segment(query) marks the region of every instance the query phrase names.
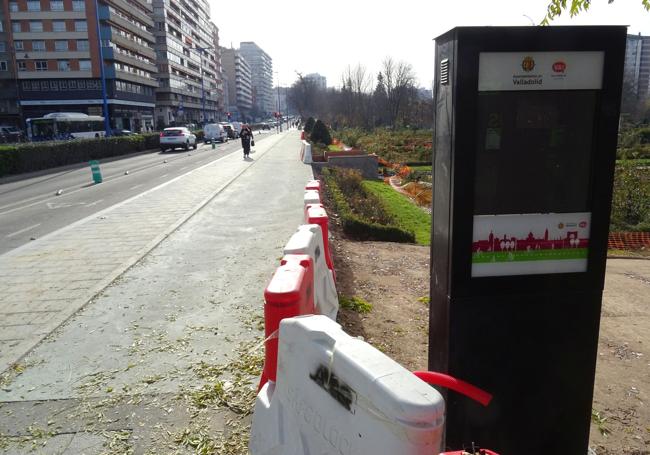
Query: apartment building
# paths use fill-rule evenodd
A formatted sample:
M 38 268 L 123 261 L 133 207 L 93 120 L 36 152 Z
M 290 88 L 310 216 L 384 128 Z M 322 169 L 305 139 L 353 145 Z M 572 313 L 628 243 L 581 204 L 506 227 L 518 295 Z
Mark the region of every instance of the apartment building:
M 254 42 L 241 42 L 239 50 L 241 54 L 251 67 L 253 92 L 253 101 L 255 114 L 262 116 L 267 116 L 276 110 L 274 105 L 273 92 L 273 70 L 271 57 Z
M 156 74 L 152 13 L 152 5 L 145 0 L 33 0 L 9 0 L 8 5 L 11 31 L 9 45 L 15 53 L 16 75 L 23 118 L 39 117 L 52 112 L 78 112 L 101 116 L 104 97 L 102 86 L 102 56 L 107 101 L 111 127 L 139 131 L 152 129 L 155 102 Z
M 156 120 L 159 127 L 170 125 L 193 123 L 197 124 L 220 119 L 223 115 L 223 85 L 221 75 L 221 62 L 218 41 L 218 28 L 210 22 L 210 8 L 207 0 L 153 0 L 153 18 L 155 22 L 155 35 L 159 86 L 156 92 Z
M 327 86 L 326 77 L 321 75 L 317 73 L 311 73 L 304 76 L 304 79 L 310 81 L 314 84 L 315 87 L 322 90 L 326 90 Z
M 20 126 L 18 98 L 18 85 L 15 72 L 14 57 L 12 50 L 10 32 L 8 24 L 9 11 L 5 1 L 0 8 L 0 125 L 5 125 Z
M 248 121 L 253 104 L 252 79 L 251 68 L 238 50 L 222 48 L 221 51 L 223 71 L 227 80 L 227 98 L 229 103 L 226 107 L 231 114 L 231 120 Z
M 644 36 L 640 35 L 627 35 L 625 63 L 625 71 L 624 71 L 626 82 L 632 85 L 632 89 L 638 100 L 642 101 L 650 99 L 650 36 Z

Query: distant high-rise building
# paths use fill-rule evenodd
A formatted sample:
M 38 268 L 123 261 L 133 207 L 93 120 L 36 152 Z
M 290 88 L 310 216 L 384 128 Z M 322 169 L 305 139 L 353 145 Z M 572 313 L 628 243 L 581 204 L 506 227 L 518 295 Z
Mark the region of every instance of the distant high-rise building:
M 632 89 L 638 100 L 642 101 L 650 98 L 650 36 L 644 36 L 640 35 L 628 35 L 627 37 L 625 61 L 624 72 L 626 83 L 630 84 Z
M 222 114 L 223 89 L 221 75 L 221 65 L 217 27 L 210 22 L 210 8 L 207 0 L 153 0 L 153 15 L 156 27 L 155 32 L 159 87 L 156 93 L 156 119 L 159 127 L 175 124 L 198 123 L 217 120 Z
M 151 2 L 146 0 L 51 0 L 9 0 L 5 12 L 9 14 L 10 37 L 2 38 L 5 49 L 12 52 L 16 68 L 15 79 L 17 83 L 23 117 L 40 117 L 48 113 L 65 111 L 101 115 L 103 102 L 99 46 L 101 42 L 106 85 L 106 95 L 112 128 L 138 130 L 153 128 L 154 91 L 158 84 L 155 77 L 156 69 Z M 97 4 L 101 34 L 96 29 L 96 6 Z
M 253 94 L 253 104 L 257 109 L 259 114 L 266 115 L 276 110 L 273 101 L 273 69 L 271 57 L 253 42 L 240 42 L 240 53 L 251 67 Z
M 304 76 L 304 79 L 308 80 L 313 82 L 317 88 L 324 90 L 326 89 L 327 85 L 326 81 L 326 77 L 321 75 L 317 73 L 312 73 Z
M 251 69 L 247 62 L 241 54 L 239 50 L 222 48 L 221 51 L 223 71 L 227 79 L 227 90 L 229 104 L 227 108 L 231 113 L 233 120 L 246 120 L 252 108 L 253 102 L 252 80 Z

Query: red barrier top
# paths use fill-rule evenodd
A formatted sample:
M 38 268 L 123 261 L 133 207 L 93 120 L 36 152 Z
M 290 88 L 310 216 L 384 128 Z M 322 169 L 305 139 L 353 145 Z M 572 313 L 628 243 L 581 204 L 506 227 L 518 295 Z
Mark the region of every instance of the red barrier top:
M 465 454 L 474 455 L 498 455 L 497 453 L 492 451 L 488 449 L 475 449 L 477 450 L 473 453 L 461 450 L 461 451 L 444 452 L 439 455 L 467 455 Z
M 320 192 L 321 188 L 321 184 L 319 180 L 311 180 L 309 181 L 308 181 L 305 187 L 305 190 L 315 190 Z
M 313 293 L 314 271 L 312 259 L 307 255 L 285 255 L 267 287 L 264 292 L 265 303 L 264 307 L 265 327 L 265 357 L 264 368 L 259 387 L 260 388 L 269 380 L 275 381 L 277 369 L 278 340 L 277 333 L 281 319 L 310 314 L 315 314 Z
M 334 269 L 333 262 L 329 246 L 328 215 L 322 204 L 308 204 L 305 208 L 305 220 L 307 224 L 318 224 L 321 228 L 322 233 L 325 257 L 328 268 L 334 273 Z

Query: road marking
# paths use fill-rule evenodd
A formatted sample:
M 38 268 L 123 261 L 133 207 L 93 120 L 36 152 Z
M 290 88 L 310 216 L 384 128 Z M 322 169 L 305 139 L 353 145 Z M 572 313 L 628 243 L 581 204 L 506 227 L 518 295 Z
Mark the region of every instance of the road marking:
M 184 166 L 180 168 L 179 171 L 181 171 L 187 168 L 189 166 Z
M 58 203 L 48 202 L 46 204 L 49 209 L 54 209 L 67 208 L 80 205 L 86 205 L 86 203 L 84 202 L 70 203 Z
M 87 204 L 86 207 L 91 207 L 96 205 L 99 204 L 105 200 L 101 199 L 99 200 L 98 200 L 94 202 Z
M 138 188 L 143 186 L 145 184 L 138 184 L 130 188 L 130 190 L 134 190 Z
M 38 223 L 38 224 L 25 228 L 10 234 L 6 235 L 7 238 L 10 238 L 26 232 L 35 228 L 41 225 L 41 223 Z
M 170 174 L 165 174 L 161 176 L 160 177 L 160 178 L 164 178 L 168 176 Z

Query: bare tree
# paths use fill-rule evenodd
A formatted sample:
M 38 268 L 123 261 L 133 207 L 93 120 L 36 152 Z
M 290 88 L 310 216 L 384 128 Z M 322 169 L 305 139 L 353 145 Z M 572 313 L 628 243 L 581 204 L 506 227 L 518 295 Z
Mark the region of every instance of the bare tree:
M 388 110 L 387 115 L 389 125 L 394 127 L 400 123 L 401 110 L 403 106 L 407 101 L 409 94 L 415 83 L 415 76 L 411 65 L 402 61 L 396 62 L 390 57 L 386 57 L 383 62 L 382 66 L 384 83 L 387 99 L 387 106 Z

